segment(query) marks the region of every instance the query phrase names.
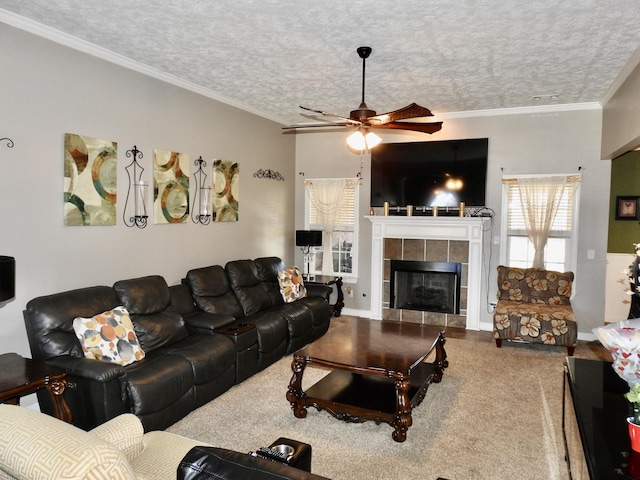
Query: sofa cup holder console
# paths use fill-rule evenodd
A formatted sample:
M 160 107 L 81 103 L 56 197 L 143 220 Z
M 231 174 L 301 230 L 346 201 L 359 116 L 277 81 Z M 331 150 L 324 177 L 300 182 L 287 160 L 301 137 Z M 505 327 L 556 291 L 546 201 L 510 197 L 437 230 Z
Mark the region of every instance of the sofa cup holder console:
M 269 460 L 286 464 L 311 473 L 311 462 L 312 450 L 311 445 L 298 441 L 287 438 L 281 437 L 267 447 L 262 447 L 254 452 L 250 452 L 250 455 L 261 457 Z

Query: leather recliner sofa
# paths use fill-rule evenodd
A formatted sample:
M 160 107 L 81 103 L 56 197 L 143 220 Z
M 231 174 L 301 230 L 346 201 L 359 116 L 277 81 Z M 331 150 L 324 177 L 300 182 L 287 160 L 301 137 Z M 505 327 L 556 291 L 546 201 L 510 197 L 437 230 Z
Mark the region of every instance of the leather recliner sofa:
M 285 304 L 280 293 L 278 278 L 278 271 L 284 269 L 284 265 L 278 257 L 265 257 L 254 260 L 238 260 L 227 263 L 224 270 L 219 265 L 190 270 L 184 280 L 190 287 L 196 304 L 201 310 L 216 315 L 231 315 L 239 322 L 256 325 L 259 353 L 258 369 L 262 369 L 323 335 L 329 327 L 331 312 L 327 299 L 330 290 L 322 285 L 308 285 L 310 295 L 292 303 Z
M 133 413 L 140 419 L 146 431 L 164 429 L 251 375 L 273 363 L 286 354 L 320 337 L 328 329 L 331 313 L 328 301 L 329 287 L 313 285 L 308 297 L 287 305 L 277 293 L 277 270 L 285 267 L 278 257 L 229 262 L 225 267 L 215 266 L 189 272 L 182 285 L 168 286 L 163 277 L 156 275 L 118 281 L 112 287 L 102 286 L 87 287 L 35 298 L 27 303 L 24 316 L 32 358 L 67 370 L 70 387 L 64 394 L 76 425 L 87 430 L 123 413 Z M 123 305 L 128 311 L 145 358 L 125 366 L 86 358 L 73 328 L 75 317 L 89 318 Z M 38 398 L 42 412 L 53 414 L 53 406 L 45 390 L 39 390 Z M 205 302 L 202 293 L 224 292 Z

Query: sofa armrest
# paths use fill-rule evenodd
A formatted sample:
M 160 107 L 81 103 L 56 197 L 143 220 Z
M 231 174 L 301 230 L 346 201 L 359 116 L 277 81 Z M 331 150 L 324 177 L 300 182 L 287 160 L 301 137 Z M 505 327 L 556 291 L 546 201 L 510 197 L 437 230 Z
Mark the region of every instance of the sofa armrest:
M 138 417 L 132 414 L 128 413 L 114 418 L 94 428 L 90 432 L 116 447 L 123 452 L 127 459 L 131 462 L 143 451 L 144 447 L 143 441 L 144 429 L 142 424 Z
M 184 317 L 185 324 L 191 334 L 198 334 L 213 335 L 215 329 L 219 328 L 234 322 L 236 320 L 232 315 L 211 313 L 199 311 L 199 312 L 188 315 Z
M 332 291 L 332 287 L 327 285 L 322 284 L 318 284 L 304 283 L 307 290 L 307 295 L 311 297 L 315 296 L 319 296 L 324 298 L 328 301 Z
M 168 432 L 155 430 L 144 434 L 142 442 L 144 446 L 143 450 L 131 463 L 137 479 L 175 479 L 177 470 L 181 460 L 193 447 L 206 444 L 201 442 Z
M 105 383 L 123 376 L 126 374 L 125 368 L 120 365 L 93 359 L 81 358 L 66 356 L 48 358 L 45 363 L 64 369 L 71 376 L 77 377 L 101 383 Z
M 15 405 L 0 404 L 0 469 L 15 478 L 87 478 L 103 478 L 127 480 L 135 477 L 133 470 L 122 452 L 97 436 L 48 415 Z
M 189 451 L 180 463 L 177 472 L 177 480 L 245 480 L 249 478 L 256 480 L 327 480 L 325 478 L 285 464 L 221 448 L 197 446 Z

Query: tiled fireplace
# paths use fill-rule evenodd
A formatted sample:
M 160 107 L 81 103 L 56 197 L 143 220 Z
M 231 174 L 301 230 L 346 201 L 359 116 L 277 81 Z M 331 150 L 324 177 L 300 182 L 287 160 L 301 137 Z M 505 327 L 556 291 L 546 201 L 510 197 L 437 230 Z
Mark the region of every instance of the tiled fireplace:
M 371 308 L 373 318 L 435 325 L 461 327 L 479 331 L 480 321 L 482 270 L 483 218 L 453 217 L 437 217 L 369 216 L 373 225 L 372 232 Z M 395 269 L 414 271 L 414 264 L 418 270 L 460 272 L 456 279 L 446 280 L 446 274 L 432 280 L 412 275 L 413 280 L 410 289 L 417 293 L 418 300 L 413 300 L 414 305 L 391 303 L 398 297 L 395 288 L 402 287 L 396 283 L 393 296 L 391 297 L 392 281 L 398 281 L 398 273 L 392 274 L 392 260 Z M 443 285 L 450 285 L 444 290 L 454 289 L 453 306 L 449 305 L 450 301 L 444 302 L 449 306 L 439 306 Z
M 403 255 L 404 260 L 388 259 L 385 255 L 385 262 L 390 261 L 390 272 L 388 276 L 390 287 L 389 295 L 385 292 L 383 301 L 389 308 L 393 309 L 454 314 L 460 314 L 461 297 L 462 263 L 453 261 L 449 262 L 414 260 L 410 259 L 411 255 Z M 389 238 L 389 242 L 401 241 L 404 245 L 403 240 Z M 387 278 L 385 266 L 385 282 Z M 426 246 L 422 251 L 426 251 Z

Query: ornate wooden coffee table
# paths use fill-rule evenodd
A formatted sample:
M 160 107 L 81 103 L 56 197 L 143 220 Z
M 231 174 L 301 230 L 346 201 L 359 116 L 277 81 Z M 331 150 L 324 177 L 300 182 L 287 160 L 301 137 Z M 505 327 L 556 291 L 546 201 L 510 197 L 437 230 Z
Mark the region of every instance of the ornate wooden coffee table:
M 436 327 L 396 322 L 356 319 L 349 324 L 332 330 L 322 337 L 294 354 L 291 368 L 293 373 L 286 396 L 297 418 L 307 417 L 307 407 L 312 406 L 319 410 L 325 410 L 340 420 L 357 423 L 372 420 L 378 424 L 384 422 L 394 427 L 392 438 L 399 442 L 405 441 L 407 431 L 412 423 L 412 409 L 422 402 L 431 383 L 439 383 L 447 366 L 444 331 Z M 302 391 L 302 378 L 307 365 L 331 369 L 330 373 L 306 391 Z M 435 348 L 435 358 L 432 363 L 423 361 Z

